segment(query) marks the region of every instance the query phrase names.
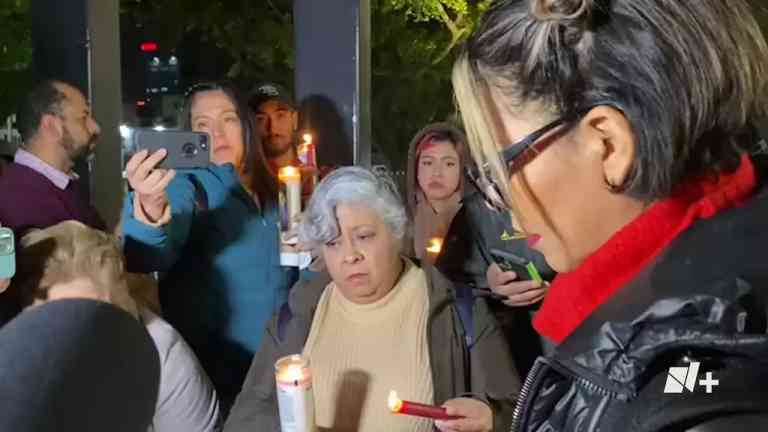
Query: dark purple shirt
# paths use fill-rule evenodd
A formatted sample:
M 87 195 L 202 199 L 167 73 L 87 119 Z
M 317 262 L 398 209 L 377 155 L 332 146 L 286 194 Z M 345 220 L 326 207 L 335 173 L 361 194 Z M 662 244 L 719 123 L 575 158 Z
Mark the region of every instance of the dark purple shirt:
M 75 180 L 69 181 L 65 188 L 61 189 L 43 174 L 27 166 L 14 163 L 9 165 L 7 169 L 0 178 L 0 223 L 11 228 L 18 237 L 29 229 L 37 228 L 43 229 L 67 220 L 77 220 L 88 226 L 101 230 L 105 230 L 105 224 L 94 207 L 89 204 L 79 192 L 79 183 Z

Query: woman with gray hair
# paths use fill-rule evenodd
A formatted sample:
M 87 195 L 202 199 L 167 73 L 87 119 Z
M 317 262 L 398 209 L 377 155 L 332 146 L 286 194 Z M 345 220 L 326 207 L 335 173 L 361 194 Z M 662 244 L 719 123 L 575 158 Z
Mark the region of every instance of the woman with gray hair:
M 452 284 L 428 263 L 421 267 L 400 254 L 407 219 L 403 205 L 392 181 L 361 168 L 348 167 L 335 170 L 319 184 L 310 201 L 299 230 L 300 240 L 322 256 L 330 277 L 293 289 L 288 303 L 269 326 L 224 431 L 280 431 L 273 367 L 276 360 L 284 355 L 303 354 L 308 358 L 312 368 L 316 423 L 321 430 L 348 431 L 432 431 L 432 422 L 416 417 L 394 416 L 385 409 L 389 390 L 397 390 L 403 398 L 429 404 L 443 404 L 449 414 L 462 416 L 459 431 L 506 431 L 520 383 L 507 346 L 483 299 L 476 300 L 472 322 L 463 323 L 455 306 L 455 293 Z M 471 397 L 455 397 L 471 393 Z

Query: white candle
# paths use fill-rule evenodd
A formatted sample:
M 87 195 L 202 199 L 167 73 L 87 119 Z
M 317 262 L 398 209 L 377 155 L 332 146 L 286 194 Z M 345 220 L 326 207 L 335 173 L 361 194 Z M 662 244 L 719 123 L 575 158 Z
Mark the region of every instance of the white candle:
M 305 133 L 303 136 L 303 142 L 298 148 L 298 157 L 302 164 L 306 167 L 316 167 L 317 165 L 315 147 L 311 133 Z
M 288 219 L 288 226 L 293 229 L 298 222 L 297 218 L 301 211 L 301 176 L 300 171 L 298 168 L 291 166 L 287 166 L 280 169 L 278 173 L 279 180 L 285 184 Z
M 275 364 L 275 370 L 278 405 L 282 432 L 310 432 L 315 431 L 314 401 L 312 387 L 312 377 L 308 359 L 300 355 L 291 355 L 279 359 Z

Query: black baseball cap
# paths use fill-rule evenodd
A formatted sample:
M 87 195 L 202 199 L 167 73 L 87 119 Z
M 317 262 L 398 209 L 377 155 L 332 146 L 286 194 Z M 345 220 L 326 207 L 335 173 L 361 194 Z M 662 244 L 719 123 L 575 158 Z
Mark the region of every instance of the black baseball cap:
M 295 102 L 291 93 L 286 88 L 279 84 L 270 82 L 266 82 L 256 86 L 249 96 L 248 103 L 251 108 L 255 110 L 263 103 L 270 100 L 276 100 L 286 105 L 295 110 L 296 108 Z

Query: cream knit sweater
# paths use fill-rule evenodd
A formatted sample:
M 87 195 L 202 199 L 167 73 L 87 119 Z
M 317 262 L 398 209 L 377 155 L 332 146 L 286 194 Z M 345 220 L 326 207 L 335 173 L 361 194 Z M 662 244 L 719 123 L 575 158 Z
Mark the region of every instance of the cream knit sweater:
M 427 339 L 428 302 L 426 276 L 422 270 L 406 260 L 403 276 L 390 293 L 375 303 L 362 305 L 349 302 L 332 283 L 327 286 L 319 302 L 303 353 L 309 357 L 312 371 L 317 426 L 337 432 L 393 432 L 432 431 L 432 422 L 414 417 L 392 414 L 387 407 L 387 396 L 391 390 L 396 390 L 402 399 L 433 404 L 433 388 Z

